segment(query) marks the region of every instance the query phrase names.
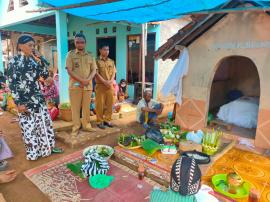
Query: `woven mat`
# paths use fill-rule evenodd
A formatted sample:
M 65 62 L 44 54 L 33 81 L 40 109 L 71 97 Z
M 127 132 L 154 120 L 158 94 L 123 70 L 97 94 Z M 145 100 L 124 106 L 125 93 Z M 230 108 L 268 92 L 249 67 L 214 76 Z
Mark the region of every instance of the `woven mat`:
M 235 171 L 246 181 L 254 188 L 260 193 L 259 198 L 259 202 L 270 202 L 270 158 L 247 151 L 245 151 L 235 148 L 233 148 L 216 161 L 211 167 L 203 178 L 203 182 L 211 186 L 212 186 L 211 181 L 211 177 L 216 174 L 223 173 L 227 173 Z M 248 202 L 248 199 L 242 199 L 238 202 Z
M 66 164 L 70 162 L 75 162 L 82 159 L 82 151 L 78 151 L 78 152 L 68 155 L 60 159 L 32 169 L 25 172 L 25 176 L 33 183 L 46 195 L 54 202 L 72 201 L 73 202 L 86 201 L 105 202 L 140 202 L 149 200 L 149 195 L 154 185 L 160 187 L 160 185 L 145 177 L 143 181 L 137 178 L 137 173 L 122 165 L 112 160 L 109 161 L 110 169 L 107 175 L 113 175 L 115 178 L 110 187 L 102 190 L 93 189 L 89 185 L 87 179 L 82 179 L 72 173 L 66 168 Z

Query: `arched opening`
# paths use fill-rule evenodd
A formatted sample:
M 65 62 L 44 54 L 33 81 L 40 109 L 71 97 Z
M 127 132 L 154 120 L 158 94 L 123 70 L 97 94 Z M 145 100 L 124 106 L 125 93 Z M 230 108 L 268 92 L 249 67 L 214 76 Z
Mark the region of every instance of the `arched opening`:
M 210 122 L 210 125 L 220 125 L 220 128 L 230 130 L 233 134 L 248 138 L 254 139 L 256 134 L 257 121 L 258 117 L 260 93 L 260 81 L 258 72 L 256 66 L 252 60 L 246 57 L 240 56 L 231 56 L 222 59 L 218 65 L 212 82 L 209 100 L 209 111 L 208 115 L 212 116 L 214 121 Z

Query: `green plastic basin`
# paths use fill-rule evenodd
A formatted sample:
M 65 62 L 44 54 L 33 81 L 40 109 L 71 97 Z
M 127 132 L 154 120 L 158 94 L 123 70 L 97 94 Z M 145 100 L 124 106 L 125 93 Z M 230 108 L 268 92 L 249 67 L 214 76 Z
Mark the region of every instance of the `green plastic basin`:
M 212 177 L 212 184 L 213 184 L 216 191 L 222 194 L 231 198 L 245 198 L 249 196 L 249 193 L 250 187 L 249 183 L 245 182 L 244 181 L 243 185 L 238 188 L 237 187 L 236 194 L 229 193 L 226 189 L 227 179 L 227 174 L 217 174 Z

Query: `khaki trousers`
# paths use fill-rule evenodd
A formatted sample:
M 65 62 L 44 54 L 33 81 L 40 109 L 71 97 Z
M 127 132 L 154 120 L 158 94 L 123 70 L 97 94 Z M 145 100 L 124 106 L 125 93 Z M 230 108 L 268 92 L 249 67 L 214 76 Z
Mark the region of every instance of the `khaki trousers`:
M 72 118 L 73 124 L 72 133 L 78 133 L 79 130 L 81 126 L 82 125 L 84 129 L 87 128 L 91 128 L 90 119 L 90 104 L 92 91 L 90 90 L 85 90 L 82 88 L 79 88 L 75 89 L 69 89 L 70 101 L 72 113 Z M 82 119 L 80 119 L 80 112 L 82 108 Z
M 112 114 L 113 112 L 112 108 L 114 103 L 114 90 L 113 88 L 109 89 L 103 85 L 101 84 L 97 84 L 95 88 L 96 94 L 95 103 L 96 101 L 96 109 L 97 123 L 99 124 L 103 122 L 103 121 L 110 122 L 112 118 Z

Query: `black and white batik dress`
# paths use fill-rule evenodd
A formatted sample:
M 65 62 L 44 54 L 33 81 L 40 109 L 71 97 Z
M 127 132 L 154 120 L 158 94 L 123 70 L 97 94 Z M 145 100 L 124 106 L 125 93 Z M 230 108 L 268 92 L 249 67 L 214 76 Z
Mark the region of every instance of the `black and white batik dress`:
M 39 157 L 44 157 L 50 155 L 55 145 L 55 140 L 54 133 L 52 125 L 52 121 L 48 112 L 45 100 L 41 92 L 38 79 L 41 77 L 46 78 L 48 77 L 48 69 L 43 65 L 36 62 L 33 58 L 22 55 L 17 55 L 10 60 L 8 67 L 8 80 L 10 89 L 14 100 L 16 105 L 25 105 L 30 113 L 29 114 L 19 113 L 19 121 L 22 132 L 23 138 L 25 144 L 26 152 L 26 158 L 29 160 L 35 160 Z

